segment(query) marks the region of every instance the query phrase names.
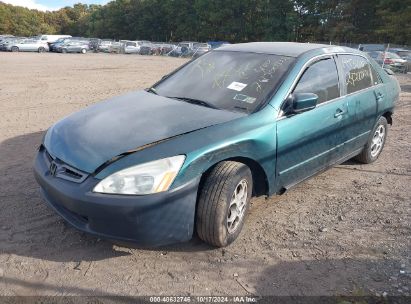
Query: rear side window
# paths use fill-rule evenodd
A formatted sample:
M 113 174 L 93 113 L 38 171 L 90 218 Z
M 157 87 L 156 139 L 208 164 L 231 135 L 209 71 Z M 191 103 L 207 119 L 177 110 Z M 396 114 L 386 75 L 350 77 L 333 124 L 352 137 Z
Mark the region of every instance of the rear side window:
M 380 83 L 382 83 L 382 81 L 379 75 L 375 69 L 371 66 L 370 66 L 372 78 L 372 82 L 375 86 L 376 85 Z
M 326 58 L 316 62 L 307 68 L 302 76 L 299 81 L 293 93 L 314 93 L 319 96 L 318 104 L 340 97 L 338 73 L 334 59 L 330 58 Z
M 344 73 L 345 81 L 347 88 L 347 94 L 353 93 L 370 87 L 373 85 L 372 76 L 372 72 L 370 64 L 365 58 L 359 56 L 351 55 L 340 55 Z

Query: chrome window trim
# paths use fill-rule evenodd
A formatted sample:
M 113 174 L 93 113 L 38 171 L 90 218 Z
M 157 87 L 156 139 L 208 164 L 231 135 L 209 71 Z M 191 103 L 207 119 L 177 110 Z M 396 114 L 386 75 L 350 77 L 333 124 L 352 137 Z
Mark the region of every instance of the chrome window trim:
M 334 56 L 343 55 L 349 55 L 363 57 L 369 64 L 371 69 L 373 68 L 370 62 L 366 56 L 361 54 L 357 54 L 346 52 L 337 52 L 333 53 L 330 53 L 318 55 L 312 58 L 306 62 L 300 70 L 287 92 L 286 97 L 281 103 L 279 108 L 280 110 L 277 117 L 276 122 L 283 119 L 288 117 L 284 115 L 282 108 L 286 100 L 291 93 L 295 88 L 297 83 L 309 65 L 316 61 L 320 60 L 322 58 L 332 58 L 335 62 Z M 346 92 L 337 98 L 332 99 L 317 105 L 316 107 L 318 107 L 337 101 L 342 98 L 368 90 L 379 86 L 384 84 L 381 78 L 381 82 L 375 85 L 375 84 L 367 88 L 354 92 L 347 94 Z M 335 61 L 337 70 L 338 76 L 339 74 L 338 65 Z M 340 94 L 342 93 L 341 90 L 343 88 L 340 88 Z M 372 80 L 373 78 L 372 74 L 371 76 Z

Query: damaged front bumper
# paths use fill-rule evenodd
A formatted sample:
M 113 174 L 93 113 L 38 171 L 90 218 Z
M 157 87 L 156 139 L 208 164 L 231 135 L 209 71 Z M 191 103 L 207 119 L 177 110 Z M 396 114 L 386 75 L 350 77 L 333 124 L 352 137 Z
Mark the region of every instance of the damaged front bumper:
M 96 193 L 91 191 L 100 180 L 90 175 L 82 182 L 78 183 L 60 178 L 50 173 L 50 163 L 43 147 L 37 154 L 34 165 L 35 178 L 40 185 L 42 194 L 49 205 L 61 216 L 74 227 L 82 231 L 96 235 L 103 238 L 114 239 L 130 242 L 134 242 L 142 246 L 157 246 L 187 241 L 191 239 L 193 232 L 197 191 L 200 177 L 180 187 L 161 193 L 140 196 L 126 195 L 115 195 Z

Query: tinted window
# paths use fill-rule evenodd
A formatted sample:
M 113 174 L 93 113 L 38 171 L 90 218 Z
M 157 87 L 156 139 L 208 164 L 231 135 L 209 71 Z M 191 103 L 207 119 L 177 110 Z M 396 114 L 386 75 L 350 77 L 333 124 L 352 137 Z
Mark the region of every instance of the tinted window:
M 178 98 L 187 98 L 205 101 L 216 108 L 249 113 L 253 112 L 277 86 L 290 65 L 294 60 L 294 58 L 278 55 L 222 51 L 212 51 L 185 66 L 174 74 L 159 83 L 155 88 L 158 94 L 162 96 Z
M 345 81 L 347 88 L 347 94 L 371 87 L 372 85 L 371 67 L 369 62 L 364 58 L 359 56 L 351 55 L 340 55 L 343 67 Z
M 307 68 L 302 76 L 299 81 L 294 91 L 296 93 L 313 93 L 317 94 L 319 98 L 317 103 L 320 103 L 340 97 L 338 74 L 335 62 L 333 58 L 328 58 L 319 61 L 313 64 Z

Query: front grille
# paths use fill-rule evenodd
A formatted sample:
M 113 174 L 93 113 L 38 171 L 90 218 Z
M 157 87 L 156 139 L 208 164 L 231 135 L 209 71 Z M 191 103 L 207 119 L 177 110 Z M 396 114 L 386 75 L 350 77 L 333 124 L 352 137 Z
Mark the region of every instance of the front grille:
M 81 183 L 88 177 L 87 173 L 72 167 L 57 158 L 52 156 L 43 145 L 40 148 L 40 153 L 43 149 L 44 153 L 44 157 L 46 164 L 49 169 L 49 174 L 57 178 L 59 178 L 73 182 L 77 183 Z

